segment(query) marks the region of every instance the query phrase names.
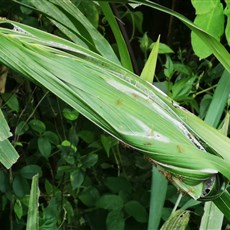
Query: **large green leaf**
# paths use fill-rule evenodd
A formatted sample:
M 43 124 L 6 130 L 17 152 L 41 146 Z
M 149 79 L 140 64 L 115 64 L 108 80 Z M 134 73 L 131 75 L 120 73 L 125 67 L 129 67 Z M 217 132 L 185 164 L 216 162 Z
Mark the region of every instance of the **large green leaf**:
M 216 151 L 219 155 L 214 155 L 207 153 L 191 132 L 190 127 L 198 137 L 206 141 L 215 151 L 218 145 L 209 141 L 209 136 L 217 137 L 216 131 L 197 118 L 194 123 L 199 125 L 200 130 L 193 127 L 192 118 L 189 124 L 184 117 L 185 113 L 188 118 L 195 116 L 176 105 L 167 97 L 154 87 L 120 66 L 75 44 L 40 31 L 11 21 L 2 20 L 3 23 L 11 23 L 16 30 L 0 29 L 0 62 L 28 77 L 28 78 L 41 84 L 103 129 L 118 139 L 143 152 L 155 162 L 168 171 L 165 176 L 180 188 L 196 199 L 202 197 L 202 193 L 207 187 L 206 179 L 211 186 L 216 188 L 213 184 L 217 184 L 217 195 L 221 192 L 222 184 L 215 183 L 223 176 L 230 179 L 229 164 L 229 157 L 226 151 L 230 145 L 229 140 L 219 133 L 218 136 L 225 148 Z M 201 133 L 204 127 L 207 133 Z M 183 111 L 181 115 L 178 111 Z
M 39 214 L 38 210 L 39 204 L 39 189 L 38 184 L 39 178 L 39 174 L 35 174 L 37 175 L 33 176 L 32 181 L 30 193 L 29 200 L 28 212 L 27 221 L 26 230 L 31 230 L 31 229 L 35 230 L 39 230 Z
M 1 61 L 32 79 L 37 81 L 42 84 L 78 110 L 91 120 L 113 135 L 136 148 L 151 154 L 155 152 L 155 160 L 161 159 L 161 155 L 165 156 L 162 163 L 169 164 L 178 153 L 183 152 L 180 156 L 181 162 L 177 162 L 175 166 L 180 168 L 183 161 L 188 163 L 191 158 L 195 161 L 200 161 L 200 158 L 210 159 L 202 163 L 207 166 L 193 165 L 187 166 L 192 169 L 205 169 L 214 173 L 220 168 L 217 162 L 222 161 L 221 158 L 206 154 L 194 145 L 195 140 L 182 123 L 172 116 L 173 112 L 155 93 L 156 89 L 129 72 L 101 58 L 92 55 L 87 51 L 75 45 L 76 56 L 51 48 L 34 44 L 36 42 L 47 43 L 47 44 L 68 49 L 73 51 L 72 47 L 63 46 L 60 42 L 58 46 L 53 40 L 48 43 L 47 39 L 49 35 L 45 34 L 44 41 L 40 38 L 34 38 L 28 34 L 13 31 L 13 35 L 7 34 L 1 34 Z M 30 29 L 34 36 L 37 30 Z M 3 28 L 2 32 L 7 33 L 11 32 Z M 168 154 L 168 149 L 172 150 L 172 154 Z M 36 34 L 42 37 L 44 33 Z M 211 158 L 218 160 L 213 162 Z M 221 164 L 225 172 L 225 166 Z
M 209 4 L 203 0 L 203 4 L 200 0 L 193 0 L 192 3 L 196 11 L 196 17 L 194 21 L 194 23 L 202 29 L 210 34 L 214 37 L 219 41 L 224 32 L 224 21 L 223 6 L 220 2 L 219 0 L 210 0 Z M 212 54 L 212 52 L 206 44 L 193 32 L 192 33 L 191 38 L 193 49 L 197 56 L 201 58 L 205 58 Z

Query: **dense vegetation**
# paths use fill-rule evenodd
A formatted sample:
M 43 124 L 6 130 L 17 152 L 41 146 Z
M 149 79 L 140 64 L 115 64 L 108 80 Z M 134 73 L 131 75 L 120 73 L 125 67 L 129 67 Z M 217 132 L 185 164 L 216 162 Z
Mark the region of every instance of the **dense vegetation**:
M 164 175 L 171 183 L 171 174 L 161 165 L 159 171 L 155 168 L 155 161 L 148 155 L 143 156 L 142 149 L 133 146 L 115 132 L 109 131 L 115 138 L 108 134 L 107 124 L 98 125 L 98 120 L 90 116 L 85 119 L 64 96 L 67 91 L 63 91 L 63 99 L 51 86 L 37 79 L 34 65 L 30 65 L 30 53 L 25 54 L 25 64 L 15 61 L 12 65 L 2 54 L 0 74 L 0 107 L 13 135 L 9 139 L 21 158 L 9 169 L 1 165 L 0 174 L 0 218 L 2 229 L 29 229 L 28 212 L 29 200 L 32 196 L 31 182 L 34 175 L 39 174 L 39 229 L 75 229 L 116 230 L 127 229 L 138 230 L 150 228 L 151 217 L 149 213 L 151 208 L 150 197 L 155 197 L 163 208 L 153 212 L 160 227 L 168 219 L 174 208 L 190 211 L 182 211 L 181 229 L 198 229 L 204 212 L 204 204 L 202 199 L 195 200 L 185 193 L 181 199 L 179 190 L 165 179 Z M 227 65 L 204 49 L 200 40 L 192 35 L 193 48 L 190 39 L 190 30 L 172 16 L 167 15 L 143 5 L 137 6 L 120 3 L 108 5 L 104 2 L 71 1 L 86 17 L 84 26 L 78 17 L 60 6 L 60 1 L 49 8 L 52 1 L 40 1 L 32 4 L 31 0 L 25 0 L 20 3 L 4 1 L 0 2 L 0 16 L 67 39 L 104 57 L 119 65 L 118 56 L 123 66 L 140 76 L 144 66 L 148 66 L 147 62 L 150 52 L 155 49 L 158 55 L 153 84 L 175 101 L 222 132 L 226 137 L 229 133 L 229 103 L 230 83 Z M 157 1 L 161 4 L 180 12 L 192 20 L 195 20 L 195 6 L 197 15 L 202 14 L 202 8 L 188 1 L 182 4 L 176 1 Z M 228 178 L 221 171 L 217 187 L 207 200 L 212 200 L 215 195 L 228 187 Z M 217 211 L 216 220 L 223 229 L 228 229 L 229 207 L 227 202 L 225 218 Z M 20 27 L 3 19 L 2 28 L 12 29 L 27 36 Z M 110 68 L 115 72 L 117 67 L 98 58 L 96 64 L 103 69 Z M 200 141 L 207 152 L 221 154 L 207 142 Z M 208 31 L 219 40 L 223 35 L 224 25 L 221 31 Z M 56 52 L 61 56 L 65 50 L 64 45 L 58 47 L 56 51 L 51 51 L 51 55 Z M 35 52 L 45 56 L 45 51 L 35 44 L 34 48 Z M 112 11 L 120 27 L 119 32 L 110 15 Z M 25 65 L 34 73 L 34 78 L 28 75 Z M 121 37 L 123 37 L 128 48 L 123 50 Z M 61 61 L 59 66 L 49 66 L 55 73 L 55 67 L 61 71 Z M 116 107 L 122 106 L 123 101 L 117 98 Z M 63 78 L 67 78 L 64 69 L 68 63 L 63 64 Z M 104 49 L 103 45 L 114 49 L 110 52 Z M 179 152 L 183 152 L 183 146 L 177 145 Z M 68 55 L 74 55 L 74 51 L 68 50 Z M 127 73 L 122 68 L 118 74 Z M 43 79 L 49 79 L 48 75 L 43 74 Z M 228 41 L 222 38 L 226 48 Z M 224 12 L 220 17 L 218 22 L 224 18 Z M 92 54 L 88 61 L 94 62 Z M 154 181 L 153 174 L 159 179 Z M 174 107 L 173 101 L 168 106 Z M 157 39 L 161 33 L 160 43 Z M 25 43 L 21 49 L 27 48 Z M 225 145 L 223 151 L 228 152 Z M 205 53 L 199 52 L 203 48 Z M 176 226 L 173 222 L 169 226 Z M 162 190 L 158 190 L 162 184 Z M 157 191 L 153 196 L 153 190 Z

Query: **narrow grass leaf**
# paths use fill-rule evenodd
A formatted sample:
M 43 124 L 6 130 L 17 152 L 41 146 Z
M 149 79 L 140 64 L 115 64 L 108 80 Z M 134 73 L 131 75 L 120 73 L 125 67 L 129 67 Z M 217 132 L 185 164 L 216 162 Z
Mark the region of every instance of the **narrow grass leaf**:
M 30 195 L 29 201 L 28 212 L 27 221 L 26 230 L 31 230 L 31 229 L 35 230 L 39 230 L 39 216 L 38 211 L 39 201 L 38 203 L 39 195 L 39 189 L 38 184 L 39 176 L 38 174 L 34 176 L 33 175 L 32 181 Z
M 207 230 L 211 229 L 220 230 L 222 229 L 222 224 L 224 215 L 223 214 L 211 200 L 210 202 L 206 202 L 204 208 L 204 214 L 202 217 L 201 223 L 200 226 L 199 230 Z
M 109 4 L 110 3 L 104 2 L 99 2 L 99 3 L 104 14 L 109 24 L 114 36 L 116 40 L 116 44 L 117 44 L 120 56 L 121 62 L 123 66 L 124 67 L 131 71 L 133 71 L 132 64 L 127 46 L 125 41 L 118 24 L 116 20 Z
M 230 94 L 230 74 L 229 72 L 225 70 L 222 75 L 218 83 L 217 87 L 215 91 L 210 105 L 205 118 L 205 122 L 206 122 L 216 128 L 217 127 L 219 123 L 228 99 Z
M 148 226 L 148 230 L 152 230 L 159 229 L 159 225 L 160 223 L 166 195 L 168 182 L 167 181 L 163 174 L 160 173 L 156 167 L 152 167 L 152 176 L 151 189 L 150 206 L 149 217 Z
M 140 78 L 141 78 L 146 81 L 150 83 L 152 83 L 154 78 L 155 72 L 157 61 L 158 53 L 159 49 L 160 35 L 157 40 L 154 44 L 153 46 L 150 54 L 140 76 Z
M 87 117 L 118 138 L 126 142 L 143 151 L 152 152 L 154 146 L 154 151 L 163 153 L 169 155 L 167 149 L 176 149 L 175 153 L 182 150 L 177 146 L 181 141 L 184 143 L 182 147 L 185 154 L 181 155 L 179 159 L 187 162 L 188 167 L 197 168 L 202 168 L 201 164 L 191 166 L 188 162 L 192 156 L 192 152 L 199 157 L 211 158 L 215 156 L 204 154 L 198 154 L 199 150 L 192 144 L 189 135 L 186 137 L 186 129 L 168 115 L 161 107 L 161 103 L 158 98 L 159 103 L 146 103 L 150 98 L 140 94 L 142 91 L 120 79 L 110 71 L 85 60 L 84 61 L 71 55 L 56 50 L 57 54 L 51 53 L 42 47 L 26 44 L 24 48 L 21 44 L 13 40 L 14 45 L 3 45 L 11 40 L 9 35 L 7 39 L 1 36 L 2 52 L 7 49 L 10 52 L 20 52 L 19 57 L 23 60 L 18 67 L 16 61 L 11 68 L 19 67 L 19 71 L 24 65 L 22 73 L 35 79 L 80 111 Z M 153 124 L 155 132 L 159 132 L 159 135 L 150 137 L 145 135 L 152 130 L 152 121 L 148 119 L 150 113 L 159 122 Z M 218 158 L 214 161 L 199 161 L 209 167 L 219 168 L 218 163 L 222 159 Z M 165 164 L 171 162 L 179 166 L 180 162 L 174 162 L 173 158 L 164 158 Z M 178 130 L 177 135 L 172 135 L 172 130 Z M 226 162 L 223 162 L 222 169 L 226 172 L 225 167 Z M 30 63 L 34 68 L 29 68 L 25 63 Z M 101 101 L 107 102 L 101 107 Z M 10 58 L 6 63 L 13 63 Z M 50 76 L 44 79 L 43 75 Z M 3 55 L 5 62 L 7 56 Z M 147 133 L 140 136 L 139 133 Z M 170 139 L 164 138 L 164 136 L 172 138 Z M 34 72 L 37 67 L 39 71 Z M 145 86 L 143 80 L 141 85 Z M 147 117 L 142 117 L 145 113 Z M 164 142 L 163 148 L 162 146 L 161 142 Z M 160 159 L 158 158 L 156 153 L 156 160 Z M 119 99 L 118 95 L 122 96 Z M 145 123 L 140 123 L 139 120 Z M 194 156 L 193 160 L 197 159 Z M 63 76 L 65 76 L 63 83 Z M 157 143 L 152 144 L 153 141 Z
M 215 205 L 219 208 L 219 211 L 220 209 L 223 214 L 224 212 L 224 215 L 229 222 L 230 220 L 230 195 L 228 191 L 226 189 L 219 198 L 214 200 L 215 201 L 213 201 Z

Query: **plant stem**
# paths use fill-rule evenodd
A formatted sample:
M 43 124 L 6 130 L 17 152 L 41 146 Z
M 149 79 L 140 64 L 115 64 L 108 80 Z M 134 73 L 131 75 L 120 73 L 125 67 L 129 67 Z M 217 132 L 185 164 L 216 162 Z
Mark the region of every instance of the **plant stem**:
M 198 92 L 194 95 L 194 98 L 199 95 L 208 91 L 218 86 L 217 85 L 217 84 L 214 85 L 206 89 L 202 90 Z

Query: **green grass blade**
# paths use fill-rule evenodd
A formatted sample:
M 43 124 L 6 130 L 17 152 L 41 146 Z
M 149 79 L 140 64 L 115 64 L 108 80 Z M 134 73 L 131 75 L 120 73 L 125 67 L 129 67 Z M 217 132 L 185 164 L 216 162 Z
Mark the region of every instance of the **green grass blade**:
M 222 224 L 224 215 L 223 214 L 216 206 L 213 202 L 210 201 L 205 203 L 204 212 L 204 216 L 203 214 L 199 230 L 207 230 L 211 229 L 220 230 L 222 229 Z
M 219 123 L 220 119 L 222 115 L 228 99 L 230 94 L 230 73 L 225 70 L 222 75 L 220 79 L 214 94 L 210 105 L 207 113 L 205 119 L 206 122 L 214 127 L 217 127 Z
M 230 220 L 230 196 L 229 192 L 225 190 L 223 194 L 217 199 L 216 199 L 213 201 L 215 205 L 219 208 L 228 220 L 229 222 Z
M 163 207 L 164 206 L 168 183 L 164 176 L 160 173 L 156 167 L 152 167 L 152 174 L 151 191 L 150 206 L 149 217 L 148 226 L 148 230 L 152 230 L 159 229 L 159 226 L 161 219 Z
M 27 221 L 26 230 L 39 230 L 39 215 L 38 211 L 39 201 L 38 202 L 39 196 L 39 189 L 38 184 L 39 176 L 38 174 L 34 176 L 33 176 L 32 180 L 31 189 L 30 193 L 28 210 Z
M 109 24 L 114 36 L 116 40 L 116 44 L 117 44 L 120 56 L 121 62 L 123 66 L 124 67 L 131 71 L 133 71 L 132 63 L 130 57 L 129 52 L 122 34 L 120 30 L 119 26 L 117 22 L 109 5 L 109 3 L 105 2 L 99 2 L 99 3 L 104 14 Z
M 152 83 L 153 81 L 156 67 L 157 59 L 159 48 L 160 36 L 159 36 L 156 42 L 153 47 L 148 59 L 142 71 L 140 78 L 141 78 L 146 81 Z

